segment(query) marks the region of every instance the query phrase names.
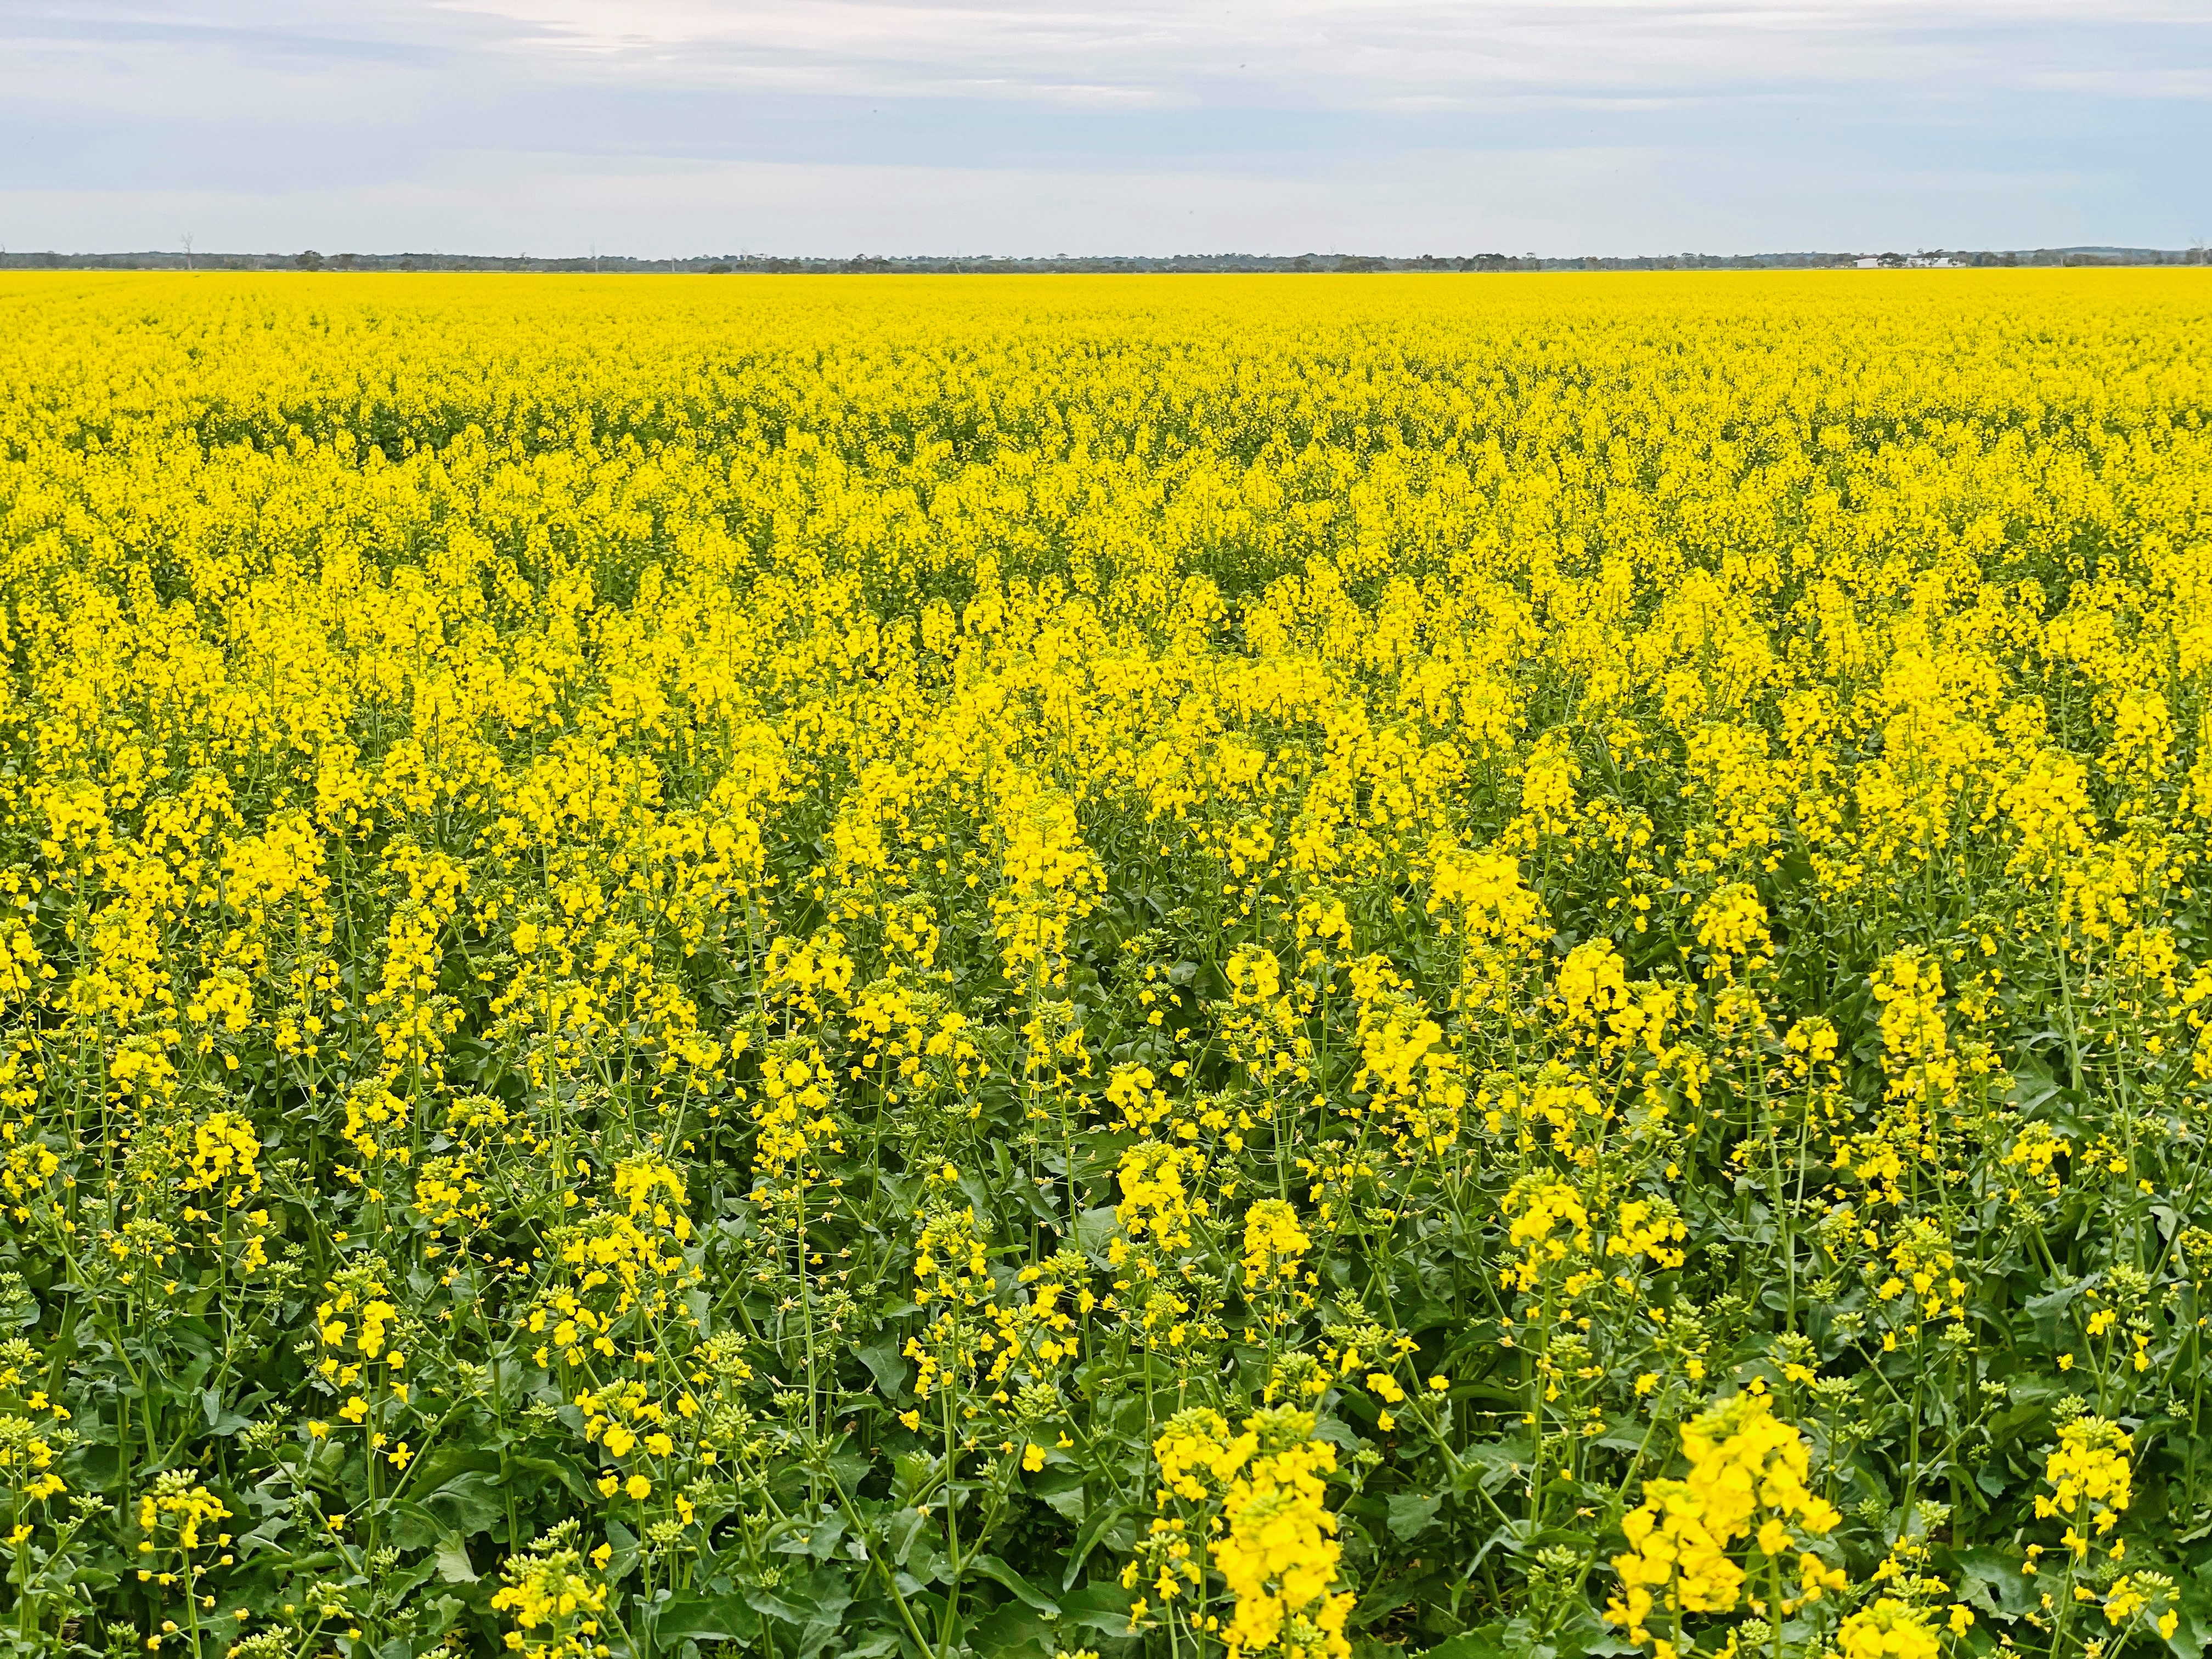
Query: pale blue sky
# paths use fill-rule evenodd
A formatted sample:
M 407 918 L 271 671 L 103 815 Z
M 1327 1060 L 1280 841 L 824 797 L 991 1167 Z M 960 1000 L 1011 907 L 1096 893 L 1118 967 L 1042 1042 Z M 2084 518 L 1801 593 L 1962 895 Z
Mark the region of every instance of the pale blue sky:
M 2120 244 L 2181 246 L 2212 230 L 2212 0 L 0 0 L 0 246 L 106 252 L 173 246 L 190 230 L 203 249 L 688 253 L 1327 252 L 1594 254 Z

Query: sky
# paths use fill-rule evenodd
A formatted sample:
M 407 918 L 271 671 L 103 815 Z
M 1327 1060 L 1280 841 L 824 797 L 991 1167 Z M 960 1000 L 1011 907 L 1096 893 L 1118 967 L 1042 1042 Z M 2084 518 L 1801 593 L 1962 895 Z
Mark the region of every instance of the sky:
M 642 255 L 1303 253 L 1617 255 L 2113 245 L 2178 247 L 2212 238 L 2212 0 L 0 0 L 0 248 L 68 251 L 204 250 Z

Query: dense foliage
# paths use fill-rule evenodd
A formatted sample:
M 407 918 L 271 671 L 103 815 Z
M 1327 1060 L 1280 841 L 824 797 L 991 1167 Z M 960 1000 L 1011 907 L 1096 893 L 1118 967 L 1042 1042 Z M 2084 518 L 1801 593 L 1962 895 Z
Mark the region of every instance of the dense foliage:
M 2203 1413 L 2212 1101 L 2205 830 L 2212 817 L 2212 291 L 2199 273 L 1883 277 L 771 282 L 51 276 L 0 281 L 0 1458 L 4 1638 L 17 1653 L 893 1656 L 1888 1655 L 2198 1653 L 2212 1631 L 2212 1449 Z

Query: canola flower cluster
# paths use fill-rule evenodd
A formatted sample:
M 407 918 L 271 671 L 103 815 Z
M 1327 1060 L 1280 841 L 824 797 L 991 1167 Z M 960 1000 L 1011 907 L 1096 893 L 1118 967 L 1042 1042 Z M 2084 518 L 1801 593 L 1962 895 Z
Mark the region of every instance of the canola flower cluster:
M 1741 1392 L 1680 1428 L 1681 1449 L 1689 1467 L 1686 1479 L 1647 1480 L 1643 1503 L 1620 1522 L 1630 1549 L 1611 1563 L 1625 1590 L 1624 1602 L 1608 1608 L 1608 1617 L 1628 1627 L 1638 1643 L 1651 1639 L 1647 1627 L 1657 1605 L 1678 1620 L 1682 1612 L 1732 1611 L 1741 1598 L 1747 1575 L 1729 1552 L 1747 1540 L 1758 1556 L 1777 1562 L 1794 1555 L 1802 1601 L 1817 1601 L 1827 1589 L 1844 1588 L 1844 1576 L 1802 1547 L 1796 1530 L 1815 1536 L 1828 1534 L 1841 1518 L 1833 1505 L 1808 1490 L 1808 1451 L 1799 1431 L 1775 1419 L 1765 1393 Z M 1660 1659 L 1670 1659 L 1680 1643 L 1668 1642 Z M 1780 1612 L 1795 1613 L 1796 1605 L 1784 1597 Z
M 2212 1631 L 2212 1442 L 2204 1418 L 2212 1150 L 2212 289 L 2179 270 L 1733 277 L 680 280 L 36 274 L 0 290 L 0 1641 L 18 1655 L 716 1656 L 1873 1659 L 2198 1657 Z

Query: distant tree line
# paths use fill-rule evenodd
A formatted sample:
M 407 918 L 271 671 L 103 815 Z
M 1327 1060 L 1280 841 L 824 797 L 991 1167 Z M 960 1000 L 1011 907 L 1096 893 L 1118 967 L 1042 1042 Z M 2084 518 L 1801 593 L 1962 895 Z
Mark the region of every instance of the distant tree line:
M 2183 249 L 2094 246 L 1996 251 L 1923 250 L 1915 253 L 1785 252 L 1740 255 L 1685 253 L 1631 257 L 1551 257 L 1498 253 L 1405 258 L 1331 253 L 1273 256 L 1234 253 L 1143 257 L 857 256 L 844 259 L 728 254 L 653 260 L 613 255 L 556 258 L 434 253 L 222 253 L 185 250 L 107 253 L 0 252 L 0 270 L 156 270 L 736 275 L 1286 272 L 1475 272 L 1791 270 L 1858 268 L 1871 259 L 1885 266 L 1936 263 L 1968 267 L 2069 267 L 2112 265 L 2201 265 L 2212 262 L 2204 246 Z

